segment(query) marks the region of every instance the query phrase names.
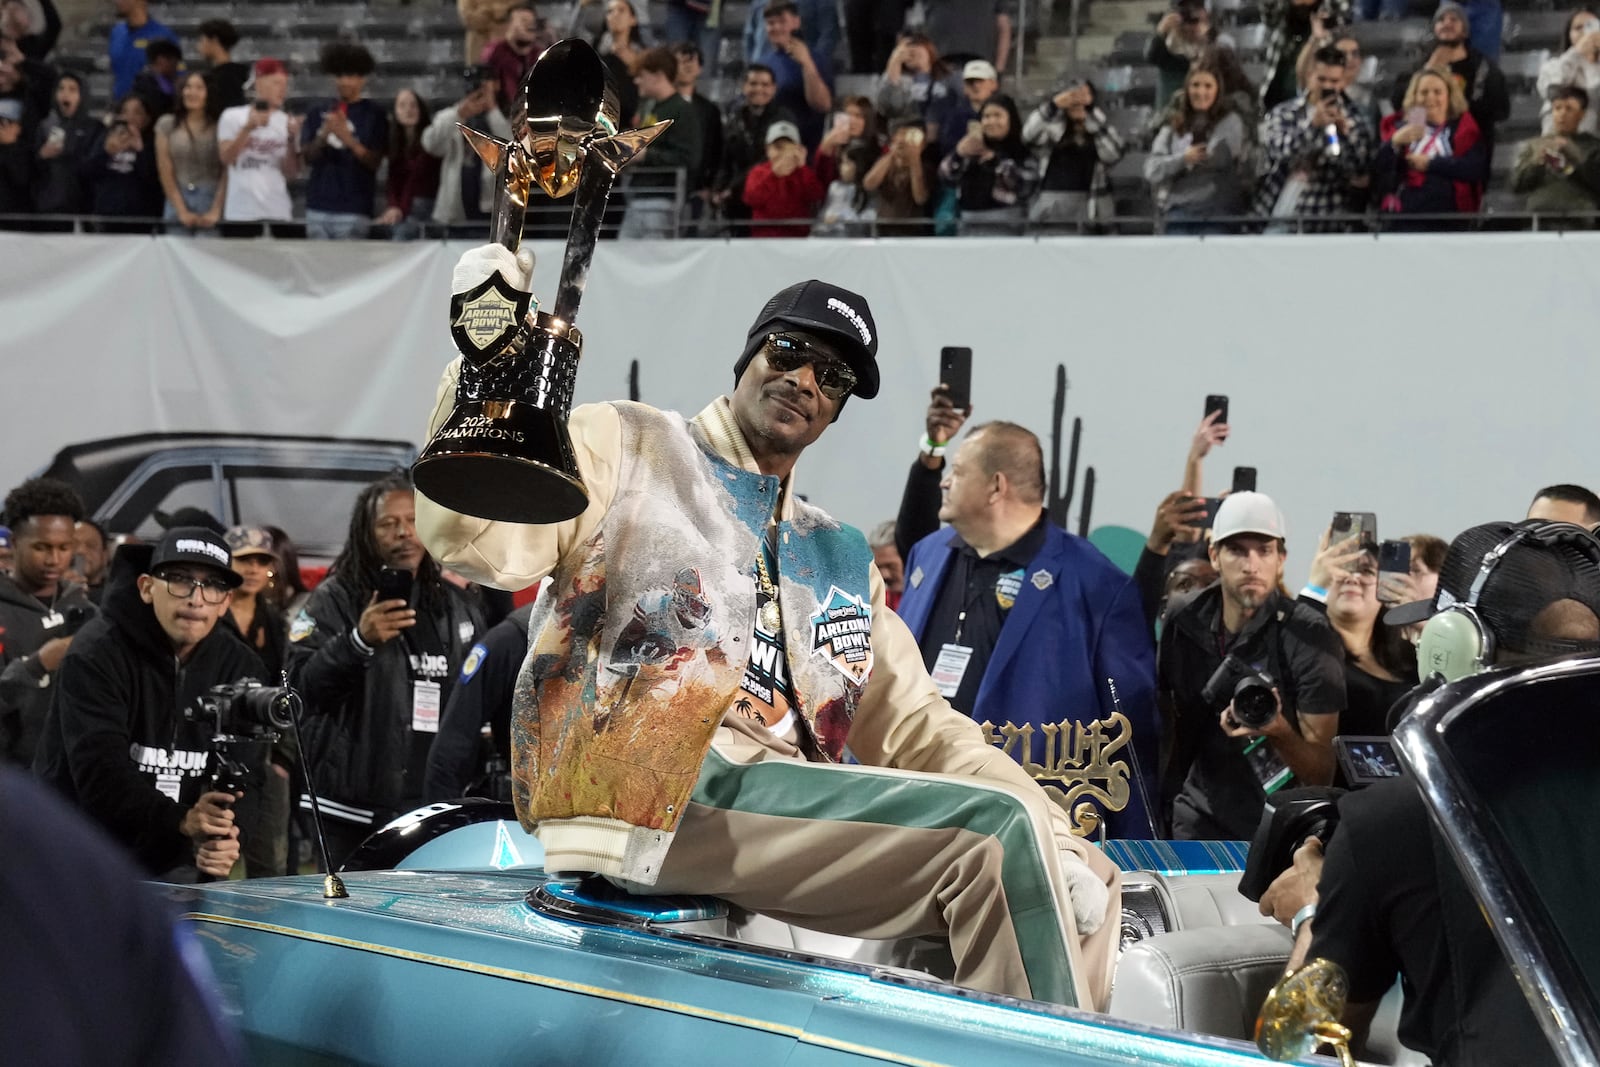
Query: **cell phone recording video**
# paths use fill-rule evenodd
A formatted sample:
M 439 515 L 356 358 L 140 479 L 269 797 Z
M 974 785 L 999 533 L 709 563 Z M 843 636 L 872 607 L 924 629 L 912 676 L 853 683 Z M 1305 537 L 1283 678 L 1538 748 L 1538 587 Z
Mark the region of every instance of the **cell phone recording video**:
M 1209 530 L 1213 527 L 1216 516 L 1222 502 L 1222 498 L 1201 498 L 1205 506 L 1205 511 L 1203 517 L 1197 524 L 1198 528 L 1202 530 Z
M 253 110 L 260 112 L 265 112 L 270 110 L 270 106 L 266 101 L 260 100 L 255 100 L 252 105 Z
M 1225 395 L 1207 395 L 1205 403 L 1204 417 L 1208 417 L 1214 412 L 1220 413 L 1216 421 L 1219 424 L 1226 424 L 1229 420 L 1229 398 Z
M 376 591 L 378 601 L 401 600 L 409 602 L 412 589 L 413 576 L 410 571 L 398 568 L 384 567 L 379 573 Z
M 1257 488 L 1257 472 L 1255 467 L 1240 467 L 1233 468 L 1231 491 L 1235 493 L 1246 492 L 1255 492 Z
M 1338 511 L 1334 515 L 1331 526 L 1330 544 L 1344 540 L 1355 539 L 1363 546 L 1376 549 L 1378 543 L 1375 513 Z
M 1409 577 L 1411 560 L 1411 543 L 1390 540 L 1380 543 L 1378 553 L 1378 584 L 1377 595 L 1380 603 L 1402 603 L 1405 599 L 1405 580 Z
M 948 397 L 955 408 L 963 410 L 971 406 L 972 349 L 968 347 L 945 347 L 941 349 L 940 374 L 939 380 L 946 388 Z

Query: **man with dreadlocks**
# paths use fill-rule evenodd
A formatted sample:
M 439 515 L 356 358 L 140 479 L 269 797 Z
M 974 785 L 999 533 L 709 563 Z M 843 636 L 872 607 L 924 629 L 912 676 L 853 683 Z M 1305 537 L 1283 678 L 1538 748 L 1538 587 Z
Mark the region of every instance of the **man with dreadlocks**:
M 307 701 L 302 754 L 322 802 L 331 861 L 339 866 L 374 829 L 421 804 L 428 751 L 438 731 L 440 711 L 483 622 L 474 604 L 442 575 L 416 536 L 413 487 L 407 475 L 398 471 L 364 488 L 353 509 L 347 541 L 329 572 L 291 624 L 288 660 L 291 676 Z M 410 599 L 378 600 L 379 572 L 387 566 L 413 574 Z

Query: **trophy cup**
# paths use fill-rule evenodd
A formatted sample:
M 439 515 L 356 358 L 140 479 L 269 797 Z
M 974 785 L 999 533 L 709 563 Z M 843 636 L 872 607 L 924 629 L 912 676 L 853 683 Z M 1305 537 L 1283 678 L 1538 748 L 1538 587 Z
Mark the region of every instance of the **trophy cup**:
M 573 195 L 574 205 L 559 283 L 550 311 L 540 310 L 497 271 L 477 287 L 452 299 L 452 336 L 462 356 L 454 407 L 413 466 L 414 484 L 427 497 L 452 511 L 492 520 L 536 524 L 561 522 L 581 514 L 588 502 L 567 426 L 583 337 L 574 325 L 609 195 L 620 171 L 671 124 L 620 132 L 617 100 L 598 54 L 583 40 L 558 41 L 533 65 L 511 117 L 512 138 L 505 143 L 463 126 L 458 127 L 496 177 L 491 240 L 515 252 L 520 244 L 529 197 L 535 184 L 553 199 Z

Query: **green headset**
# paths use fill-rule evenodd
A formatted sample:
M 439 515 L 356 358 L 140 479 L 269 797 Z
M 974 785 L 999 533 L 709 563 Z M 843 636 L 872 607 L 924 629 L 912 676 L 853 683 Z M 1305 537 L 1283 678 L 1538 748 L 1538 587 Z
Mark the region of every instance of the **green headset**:
M 1465 601 L 1455 602 L 1439 610 L 1426 622 L 1417 644 L 1418 673 L 1424 682 L 1438 674 L 1448 683 L 1481 672 L 1494 660 L 1496 638 L 1477 610 L 1477 604 L 1489 577 L 1512 547 L 1529 540 L 1545 543 L 1576 543 L 1600 564 L 1600 542 L 1587 528 L 1571 523 L 1551 522 L 1540 524 L 1519 524 L 1485 555 Z

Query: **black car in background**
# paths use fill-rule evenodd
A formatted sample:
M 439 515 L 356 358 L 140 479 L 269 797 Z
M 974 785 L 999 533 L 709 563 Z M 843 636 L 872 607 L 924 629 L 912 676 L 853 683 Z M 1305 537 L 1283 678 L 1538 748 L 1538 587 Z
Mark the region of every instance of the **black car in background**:
M 297 545 L 307 580 L 314 582 L 344 541 L 353 502 L 362 487 L 395 467 L 409 468 L 418 453 L 413 443 L 398 440 L 196 432 L 163 432 L 114 437 L 66 446 L 37 474 L 66 481 L 80 492 L 91 515 L 113 533 L 152 539 L 162 532 L 155 514 L 190 506 L 206 509 L 226 524 L 272 524 L 283 528 Z

